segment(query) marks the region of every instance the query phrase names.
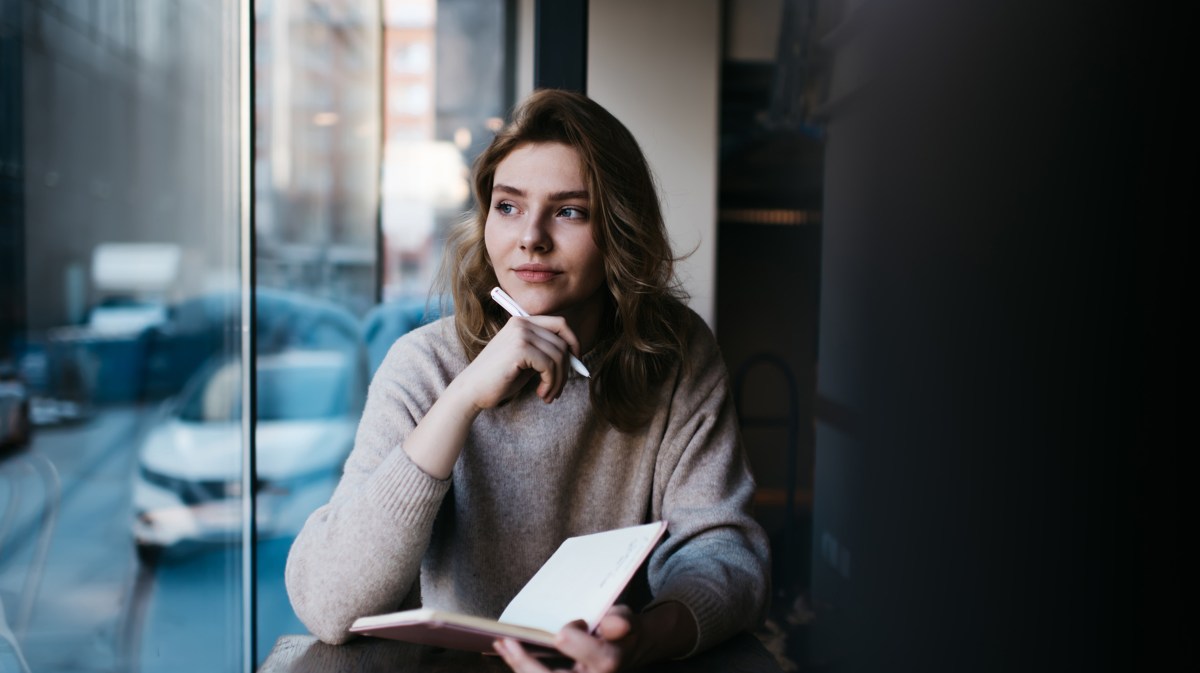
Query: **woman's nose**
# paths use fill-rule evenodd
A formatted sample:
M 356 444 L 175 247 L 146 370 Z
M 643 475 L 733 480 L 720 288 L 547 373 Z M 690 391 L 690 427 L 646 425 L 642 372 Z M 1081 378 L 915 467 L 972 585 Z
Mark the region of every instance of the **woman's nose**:
M 528 220 L 521 234 L 520 244 L 522 250 L 542 252 L 548 252 L 552 247 L 552 241 L 548 231 L 546 216 L 539 214 L 534 214 Z

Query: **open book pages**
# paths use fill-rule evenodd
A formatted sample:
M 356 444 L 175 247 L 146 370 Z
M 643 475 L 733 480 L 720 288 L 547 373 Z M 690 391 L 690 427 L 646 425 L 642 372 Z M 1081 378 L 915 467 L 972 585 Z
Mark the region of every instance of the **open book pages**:
M 426 608 L 360 618 L 351 627 L 351 632 L 452 648 L 491 652 L 491 641 L 500 637 L 511 637 L 528 644 L 552 648 L 555 634 L 565 625 L 576 620 L 586 621 L 589 630 L 594 629 L 667 529 L 664 521 L 569 538 L 563 543 L 513 599 L 497 620 Z
M 504 623 L 488 618 L 423 608 L 361 618 L 355 621 L 350 630 L 355 633 L 447 648 L 489 652 L 493 651 L 492 642 L 499 638 L 512 638 L 529 645 L 544 648 L 548 651 L 554 650 L 555 632 Z

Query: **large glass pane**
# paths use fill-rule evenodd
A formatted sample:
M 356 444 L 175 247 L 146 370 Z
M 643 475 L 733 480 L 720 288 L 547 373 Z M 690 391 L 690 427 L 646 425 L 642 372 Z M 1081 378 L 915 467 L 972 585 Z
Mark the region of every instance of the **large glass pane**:
M 239 4 L 204 0 L 140 1 L 0 0 L 0 270 L 0 509 L 0 671 L 232 671 L 242 662 L 241 493 L 242 458 L 239 354 L 241 327 L 239 256 Z
M 290 607 L 283 581 L 287 550 L 309 513 L 329 499 L 351 447 L 368 381 L 366 352 L 360 319 L 376 302 L 380 151 L 380 13 L 378 3 L 353 0 L 275 0 L 255 3 L 255 95 L 257 381 L 256 418 L 258 654 L 261 661 L 282 634 L 305 632 Z
M 510 99 L 509 3 L 504 0 L 385 0 L 367 3 L 344 0 L 273 0 L 256 4 L 255 129 L 258 346 L 257 452 L 260 520 L 257 575 L 259 659 L 264 658 L 281 635 L 306 633 L 291 609 L 282 580 L 287 551 L 306 515 L 329 498 L 351 446 L 370 374 L 394 339 L 435 314 L 439 303 L 427 301 L 446 226 L 467 207 L 467 167 L 498 127 Z
M 438 315 L 443 300 L 429 295 L 449 226 L 469 208 L 469 167 L 500 127 L 513 99 L 513 28 L 515 3 L 504 0 L 384 0 L 384 143 L 381 220 L 382 240 L 381 277 L 383 302 L 368 315 L 368 346 L 372 370 L 377 366 L 394 340 L 413 327 Z
M 390 301 L 425 297 L 440 256 L 445 229 L 469 203 L 468 166 L 500 126 L 511 99 L 511 69 L 507 57 L 507 3 L 496 0 L 386 0 L 384 22 L 385 119 L 382 226 L 384 238 L 383 296 Z

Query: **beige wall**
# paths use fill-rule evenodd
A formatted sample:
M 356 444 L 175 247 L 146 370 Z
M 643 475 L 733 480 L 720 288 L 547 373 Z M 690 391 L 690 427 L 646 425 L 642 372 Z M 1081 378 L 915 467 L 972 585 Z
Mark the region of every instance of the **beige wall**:
M 711 325 L 715 325 L 715 268 L 716 236 L 718 85 L 720 53 L 720 9 L 718 0 L 592 0 L 589 4 L 589 49 L 588 94 L 622 120 L 639 140 L 658 179 L 666 222 L 677 254 L 691 254 L 679 267 L 679 274 L 692 299 L 692 307 Z M 521 98 L 532 90 L 532 0 L 519 2 L 517 97 Z

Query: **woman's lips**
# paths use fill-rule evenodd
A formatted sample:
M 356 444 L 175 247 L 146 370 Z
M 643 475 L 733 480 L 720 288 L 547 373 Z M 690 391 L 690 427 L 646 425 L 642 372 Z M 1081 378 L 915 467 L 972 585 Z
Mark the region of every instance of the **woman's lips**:
M 537 283 L 549 281 L 560 275 L 560 272 L 551 268 L 540 265 L 522 265 L 513 269 L 514 274 L 523 281 Z

